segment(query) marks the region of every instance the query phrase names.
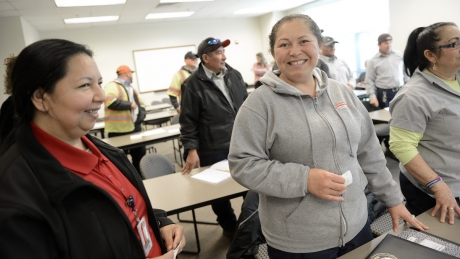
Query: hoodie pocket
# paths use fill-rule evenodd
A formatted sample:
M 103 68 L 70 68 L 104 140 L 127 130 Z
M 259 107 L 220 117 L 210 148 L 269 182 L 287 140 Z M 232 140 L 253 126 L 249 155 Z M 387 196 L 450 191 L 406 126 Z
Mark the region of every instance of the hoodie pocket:
M 321 199 L 308 193 L 302 200 L 294 211 L 286 217 L 286 227 L 288 231 L 289 238 L 294 240 L 311 241 L 317 242 L 319 240 L 329 239 L 339 235 L 340 227 L 340 216 L 338 203 Z

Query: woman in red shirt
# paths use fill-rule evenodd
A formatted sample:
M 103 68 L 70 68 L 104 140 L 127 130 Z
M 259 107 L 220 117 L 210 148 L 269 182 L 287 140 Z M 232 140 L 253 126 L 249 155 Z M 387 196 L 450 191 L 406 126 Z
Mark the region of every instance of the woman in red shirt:
M 92 52 L 83 45 L 60 39 L 51 39 L 36 42 L 28 46 L 16 57 L 7 60 L 6 88 L 12 95 L 15 112 L 15 126 L 6 139 L 0 139 L 0 243 L 5 244 L 0 250 L 0 258 L 157 258 L 172 259 L 185 245 L 182 227 L 174 224 L 162 210 L 153 210 L 141 179 L 123 152 L 88 134 L 94 125 L 106 96 L 101 88 L 102 78 L 96 64 L 92 58 Z

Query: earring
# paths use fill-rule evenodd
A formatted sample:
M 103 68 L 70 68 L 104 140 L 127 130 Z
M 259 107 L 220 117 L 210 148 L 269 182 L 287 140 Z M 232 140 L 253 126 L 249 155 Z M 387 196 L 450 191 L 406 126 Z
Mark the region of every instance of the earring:
M 432 69 L 435 71 L 437 70 L 436 64 L 434 64 Z

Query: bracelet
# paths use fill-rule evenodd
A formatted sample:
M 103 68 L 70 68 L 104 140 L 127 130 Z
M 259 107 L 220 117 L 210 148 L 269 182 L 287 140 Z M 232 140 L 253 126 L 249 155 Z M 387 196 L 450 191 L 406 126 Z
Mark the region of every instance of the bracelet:
M 425 185 L 427 186 L 425 187 L 430 188 L 437 183 L 443 180 L 442 179 L 440 176 L 439 176 Z

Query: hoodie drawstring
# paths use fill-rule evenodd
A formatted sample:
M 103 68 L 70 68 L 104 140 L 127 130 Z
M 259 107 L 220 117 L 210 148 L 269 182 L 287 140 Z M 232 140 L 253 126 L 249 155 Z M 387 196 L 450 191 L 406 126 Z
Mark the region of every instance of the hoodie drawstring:
M 308 118 L 306 108 L 304 104 L 301 96 L 298 96 L 300 100 L 302 106 L 305 113 L 305 117 L 307 124 L 309 132 L 311 147 L 313 163 L 313 167 L 316 168 L 316 165 L 314 153 L 314 144 L 312 136 L 312 132 L 310 124 Z

